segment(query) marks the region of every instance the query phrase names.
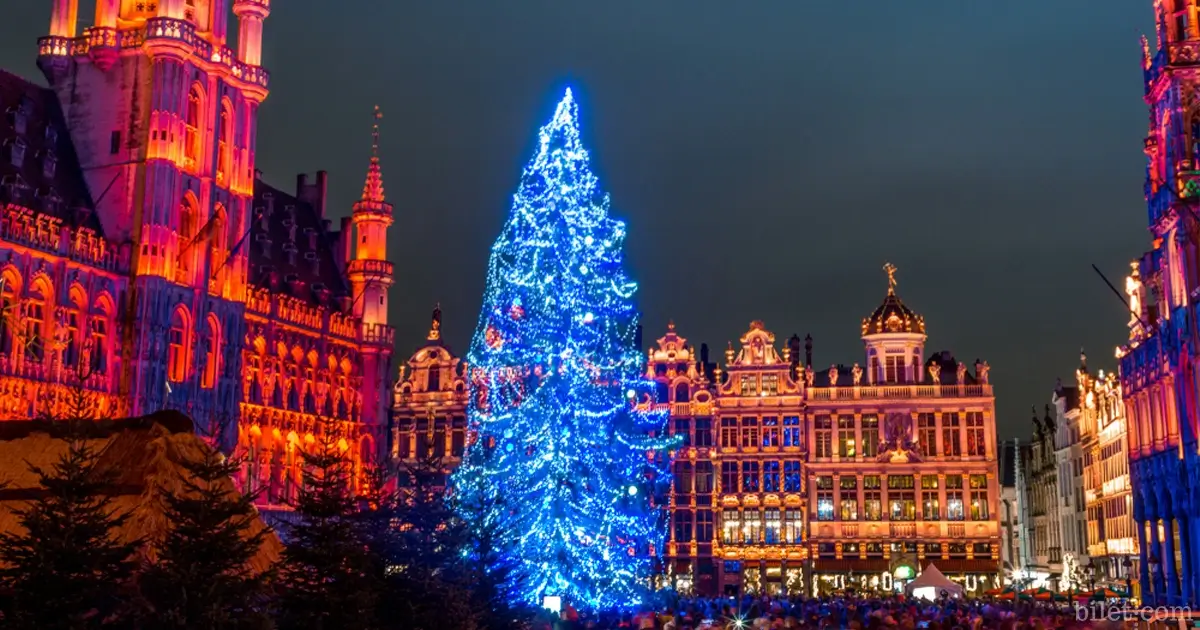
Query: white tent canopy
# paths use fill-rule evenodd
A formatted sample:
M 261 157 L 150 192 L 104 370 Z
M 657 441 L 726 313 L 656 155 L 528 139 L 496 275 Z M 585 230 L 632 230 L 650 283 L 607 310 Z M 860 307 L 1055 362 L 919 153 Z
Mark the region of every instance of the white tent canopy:
M 963 587 L 945 577 L 943 573 L 932 564 L 928 564 L 920 575 L 905 586 L 905 595 L 911 597 L 920 597 L 932 600 L 937 599 L 942 596 L 943 592 L 951 597 L 958 598 L 963 597 Z

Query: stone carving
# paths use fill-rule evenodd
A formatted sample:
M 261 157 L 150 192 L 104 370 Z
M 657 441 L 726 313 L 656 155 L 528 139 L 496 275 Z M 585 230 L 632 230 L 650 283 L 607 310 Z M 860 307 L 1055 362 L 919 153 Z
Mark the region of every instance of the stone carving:
M 829 387 L 838 387 L 838 370 L 836 365 L 830 367 L 829 373 Z
M 881 447 L 876 461 L 900 463 L 921 461 L 921 457 L 912 439 L 912 419 L 909 413 L 889 413 L 884 420 L 884 434 L 885 440 Z
M 815 371 L 811 369 L 807 369 L 804 374 L 805 379 L 807 387 L 812 387 L 814 383 L 815 375 Z
M 853 385 L 856 387 L 860 386 L 861 381 L 863 373 L 863 371 L 859 364 L 855 363 L 852 368 L 851 372 L 853 381 Z
M 981 383 L 986 384 L 988 383 L 990 366 L 985 360 L 976 364 L 976 374 L 977 378 Z
M 940 384 L 940 380 L 941 366 L 939 363 L 935 362 L 929 365 L 928 370 L 931 380 L 934 384 Z
M 961 385 L 965 384 L 966 377 L 966 373 L 967 369 L 964 363 L 960 361 L 957 365 L 957 384 Z

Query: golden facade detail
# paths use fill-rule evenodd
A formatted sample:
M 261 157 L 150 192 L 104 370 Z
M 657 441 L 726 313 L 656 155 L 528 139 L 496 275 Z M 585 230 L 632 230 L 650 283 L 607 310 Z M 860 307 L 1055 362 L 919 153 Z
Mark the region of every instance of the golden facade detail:
M 460 461 L 468 440 L 466 416 L 468 390 L 465 378 L 466 364 L 445 346 L 441 338 L 441 310 L 438 306 L 433 312 L 426 342 L 400 367 L 398 379 L 393 387 L 391 460 L 400 466 L 430 463 L 442 467 L 446 474 Z
M 813 368 L 812 340 L 794 336 L 778 349 L 775 336 L 758 320 L 726 352 L 723 368 L 708 364 L 706 346 L 696 353 L 672 326 L 650 351 L 648 374 L 658 382 L 657 405 L 671 412 L 670 429 L 684 441 L 673 462 L 674 478 L 667 501 L 671 517 L 665 570 L 677 588 L 706 594 L 824 592 L 859 579 L 861 586 L 892 587 L 931 563 L 973 591 L 996 586 L 999 574 L 999 487 L 993 392 L 987 362 L 975 361 L 973 371 L 944 351 L 925 358 L 925 320 L 902 303 L 896 292 L 895 266 L 887 265 L 889 288 L 883 304 L 863 324 L 866 365 L 857 364 Z

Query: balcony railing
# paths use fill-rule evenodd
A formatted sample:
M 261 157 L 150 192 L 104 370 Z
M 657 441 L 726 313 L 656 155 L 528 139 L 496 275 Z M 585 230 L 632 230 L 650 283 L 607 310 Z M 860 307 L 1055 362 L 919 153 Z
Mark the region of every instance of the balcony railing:
M 350 275 L 361 273 L 366 275 L 391 277 L 393 275 L 394 267 L 393 263 L 383 260 L 352 260 L 347 265 L 347 274 Z
M 992 386 L 988 384 L 939 385 L 921 384 L 911 384 L 905 385 L 896 384 L 850 387 L 809 388 L 809 400 L 845 400 L 882 399 L 957 398 L 992 397 Z
M 141 28 L 119 30 L 95 27 L 85 30 L 82 36 L 72 38 L 53 36 L 39 38 L 39 55 L 45 57 L 71 57 L 88 55 L 93 48 L 109 48 L 128 49 L 139 48 L 149 40 L 174 40 L 193 48 L 193 55 L 206 63 L 219 65 L 229 69 L 233 76 L 249 83 L 266 88 L 269 81 L 269 73 L 261 67 L 247 64 L 239 60 L 234 52 L 226 47 L 215 49 L 209 42 L 196 37 L 194 24 L 185 20 L 157 17 L 147 20 L 145 26 Z M 266 0 L 259 0 L 260 4 L 267 5 Z

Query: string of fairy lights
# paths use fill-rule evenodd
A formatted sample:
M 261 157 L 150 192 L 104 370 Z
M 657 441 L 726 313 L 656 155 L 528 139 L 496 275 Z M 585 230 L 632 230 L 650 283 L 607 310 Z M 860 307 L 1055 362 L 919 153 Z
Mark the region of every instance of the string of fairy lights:
M 492 523 L 498 535 L 510 599 L 537 605 L 548 595 L 584 609 L 624 608 L 641 602 L 653 567 L 650 550 L 662 548 L 663 513 L 650 503 L 654 484 L 668 483 L 668 471 L 652 456 L 673 446 L 669 439 L 649 437 L 653 429 L 665 434 L 666 415 L 637 405 L 653 388 L 642 376 L 644 357 L 635 344 L 637 313 L 632 299 L 638 286 L 623 271 L 624 223 L 609 216 L 609 197 L 601 191 L 580 138 L 578 106 L 568 89 L 550 122 L 540 130 L 537 152 L 525 169 L 507 221 L 492 249 L 483 308 L 468 358 L 473 394 L 468 418 L 478 434 L 454 480 L 458 493 L 477 493 L 468 503 L 487 506 L 483 522 Z

